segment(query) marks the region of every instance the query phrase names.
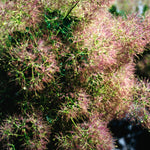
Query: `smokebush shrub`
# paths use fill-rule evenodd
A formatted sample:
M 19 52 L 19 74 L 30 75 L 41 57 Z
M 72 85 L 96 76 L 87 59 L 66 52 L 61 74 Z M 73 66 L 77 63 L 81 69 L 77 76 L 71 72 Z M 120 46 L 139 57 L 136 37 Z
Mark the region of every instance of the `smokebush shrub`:
M 0 127 L 1 147 L 9 149 L 15 147 L 21 149 L 88 149 L 99 149 L 112 150 L 115 146 L 115 142 L 112 137 L 111 133 L 106 125 L 113 119 L 121 119 L 127 116 L 141 123 L 144 127 L 149 129 L 149 84 L 138 80 L 135 75 L 135 63 L 134 58 L 143 53 L 145 47 L 150 41 L 150 18 L 149 13 L 145 14 L 145 19 L 143 20 L 134 14 L 123 17 L 120 16 L 116 17 L 109 13 L 108 8 L 114 1 L 102 0 L 65 1 L 55 0 L 39 0 L 21 1 L 17 0 L 15 1 L 7 1 L 0 6 L 0 26 L 3 30 L 0 30 L 0 68 L 8 77 L 8 83 L 12 83 L 10 88 L 18 87 L 18 90 L 14 92 L 16 105 L 21 114 L 7 117 L 3 117 Z M 0 87 L 0 98 L 5 94 Z M 44 115 L 38 117 L 36 109 Z M 43 121 L 42 117 L 47 119 L 47 123 Z M 30 104 L 36 108 L 34 109 L 28 106 Z M 0 84 L 3 86 L 4 82 L 0 80 Z M 6 93 L 9 93 L 9 89 L 6 89 Z M 11 101 L 12 97 L 7 99 Z M 2 105 L 5 98 L 3 98 Z
M 44 149 L 42 150 L 47 149 L 46 146 L 48 142 L 48 137 L 50 133 L 50 128 L 44 120 L 43 122 L 42 116 L 34 114 L 30 115 L 28 114 L 25 116 L 20 116 L 22 115 L 16 116 L 18 115 L 10 116 L 6 119 L 4 121 L 0 127 L 0 142 L 2 146 L 3 149 L 37 149 L 39 150 Z
M 99 118 L 99 117 L 95 115 L 96 116 L 91 116 L 89 122 L 85 122 L 81 124 L 79 124 L 75 127 L 75 131 L 71 132 L 70 135 L 64 136 L 61 134 L 57 137 L 60 143 L 60 145 L 59 146 L 63 148 L 68 150 L 71 149 L 90 149 L 88 150 L 97 149 L 112 149 L 114 148 L 113 141 L 111 134 L 108 131 L 106 124 L 103 124 Z

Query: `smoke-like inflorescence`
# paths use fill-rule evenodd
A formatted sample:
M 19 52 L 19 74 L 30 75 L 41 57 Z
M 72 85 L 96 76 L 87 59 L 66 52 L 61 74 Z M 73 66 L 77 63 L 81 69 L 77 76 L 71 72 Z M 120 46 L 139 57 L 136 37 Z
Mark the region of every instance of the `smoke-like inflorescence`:
M 4 115 L 0 127 L 0 146 L 4 148 L 9 148 L 15 146 L 27 149 L 68 149 L 87 150 L 91 149 L 102 150 L 112 150 L 115 146 L 115 141 L 106 125 L 113 119 L 120 119 L 129 117 L 130 119 L 142 124 L 144 128 L 150 129 L 149 106 L 150 97 L 149 92 L 150 88 L 149 81 L 140 81 L 135 74 L 135 59 L 144 52 L 146 47 L 150 42 L 150 12 L 146 13 L 144 19 L 135 14 L 131 14 L 124 16 L 114 16 L 109 13 L 108 9 L 114 1 L 108 0 L 39 0 L 21 1 L 17 0 L 13 1 L 1 2 L 0 11 L 0 28 L 0 70 L 7 75 L 8 81 L 0 81 L 0 85 L 9 85 L 9 89 L 19 89 L 17 92 L 9 95 L 10 90 L 4 91 L 0 89 L 0 98 L 5 97 L 4 94 L 8 92 L 7 101 L 11 100 L 10 95 L 14 95 L 14 102 L 18 107 L 17 112 L 21 110 L 21 114 L 9 118 Z M 38 118 L 36 109 L 44 114 Z M 36 108 L 31 110 L 28 106 L 28 102 Z M 20 145 L 15 145 L 15 140 L 21 140 Z M 48 125 L 42 120 L 42 117 L 46 118 Z M 1 106 L 5 105 L 5 100 L 0 102 Z M 32 135 L 35 131 L 37 135 Z M 29 114 L 25 113 L 30 110 Z

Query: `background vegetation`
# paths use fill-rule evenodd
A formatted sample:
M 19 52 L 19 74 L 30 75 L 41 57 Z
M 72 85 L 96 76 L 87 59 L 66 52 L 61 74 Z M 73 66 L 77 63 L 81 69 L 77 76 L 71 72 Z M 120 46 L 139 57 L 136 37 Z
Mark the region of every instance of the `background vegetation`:
M 31 0 L 27 1 L 19 0 L 14 0 L 10 1 L 0 1 L 0 8 L 0 87 L 0 149 L 13 149 L 17 150 L 24 149 L 33 149 L 37 150 L 52 149 L 78 150 L 82 149 L 93 150 L 111 150 L 116 146 L 111 132 L 107 126 L 111 120 L 125 118 L 130 122 L 142 124 L 143 128 L 150 129 L 150 90 L 149 81 L 140 79 L 135 70 L 140 64 L 136 63 L 141 54 L 149 51 L 150 35 L 150 15 L 149 11 L 144 12 L 144 17 L 140 17 L 135 14 L 119 13 L 112 5 L 114 1 L 102 0 L 83 0 L 77 1 L 67 0 Z

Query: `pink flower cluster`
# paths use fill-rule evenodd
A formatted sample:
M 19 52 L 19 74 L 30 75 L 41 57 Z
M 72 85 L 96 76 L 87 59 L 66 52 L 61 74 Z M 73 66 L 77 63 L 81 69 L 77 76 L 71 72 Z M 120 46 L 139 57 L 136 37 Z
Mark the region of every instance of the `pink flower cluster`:
M 37 41 L 38 45 L 36 48 L 33 44 L 29 44 L 28 42 L 14 48 L 13 46 L 9 52 L 11 55 L 12 59 L 11 63 L 12 67 L 12 71 L 11 69 L 8 74 L 12 77 L 18 75 L 18 76 L 16 79 L 18 84 L 20 84 L 22 88 L 26 88 L 30 91 L 39 91 L 44 89 L 46 84 L 51 83 L 51 82 L 54 78 L 54 74 L 59 71 L 59 68 L 55 59 L 56 56 L 54 54 L 52 50 L 52 46 L 45 46 L 45 42 L 41 39 Z

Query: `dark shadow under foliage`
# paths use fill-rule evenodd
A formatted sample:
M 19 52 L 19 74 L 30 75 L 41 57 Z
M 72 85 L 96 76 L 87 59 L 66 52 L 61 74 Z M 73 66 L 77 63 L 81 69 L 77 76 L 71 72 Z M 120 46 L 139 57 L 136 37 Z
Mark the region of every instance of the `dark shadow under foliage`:
M 4 118 L 6 115 L 11 114 L 17 111 L 19 111 L 18 109 L 17 102 L 20 101 L 21 97 L 21 95 L 19 95 L 18 90 L 19 92 L 19 88 L 15 83 L 15 82 L 9 80 L 9 79 L 8 75 L 4 71 L 0 69 L 0 119 Z
M 129 150 L 132 148 L 134 150 L 148 150 L 149 148 L 149 144 L 150 134 L 148 130 L 144 129 L 143 128 L 140 124 L 133 124 L 124 119 L 120 120 L 112 120 L 108 125 L 108 127 L 111 131 L 118 147 L 117 146 L 117 150 L 123 150 L 123 148 Z M 121 141 L 121 139 L 125 141 L 125 145 L 122 145 L 120 139 Z
M 145 49 L 143 53 L 139 55 L 136 56 L 135 59 L 136 66 L 135 75 L 141 79 L 150 79 L 150 57 L 149 59 L 150 53 L 150 44 L 147 44 L 145 47 Z

